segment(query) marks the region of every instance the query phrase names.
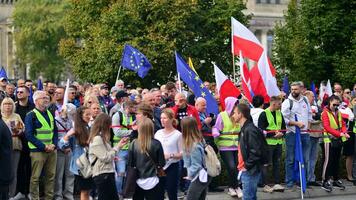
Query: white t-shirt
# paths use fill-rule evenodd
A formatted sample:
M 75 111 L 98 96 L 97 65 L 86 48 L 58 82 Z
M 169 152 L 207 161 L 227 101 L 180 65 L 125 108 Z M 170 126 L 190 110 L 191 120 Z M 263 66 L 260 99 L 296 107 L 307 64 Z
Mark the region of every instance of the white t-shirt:
M 169 133 L 166 133 L 164 129 L 160 129 L 162 130 L 158 130 L 155 135 L 155 139 L 159 140 L 161 143 L 163 148 L 164 154 L 175 154 L 182 153 L 183 149 L 182 148 L 182 133 L 179 131 L 175 129 L 175 130 Z M 166 165 L 162 168 L 165 169 L 167 169 L 171 163 L 175 163 L 180 161 L 177 159 L 168 159 L 170 160 L 166 161 Z

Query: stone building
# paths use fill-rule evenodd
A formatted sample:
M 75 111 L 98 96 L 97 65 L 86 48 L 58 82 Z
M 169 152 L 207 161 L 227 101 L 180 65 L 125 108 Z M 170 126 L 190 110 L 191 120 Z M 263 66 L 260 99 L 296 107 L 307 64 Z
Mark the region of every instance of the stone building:
M 259 40 L 267 51 L 269 57 L 271 57 L 273 40 L 274 36 L 273 29 L 277 21 L 283 21 L 284 12 L 287 11 L 289 0 L 245 0 L 246 4 L 247 10 L 244 10 L 244 14 L 253 16 L 251 17 L 249 29 L 254 33 Z
M 14 50 L 13 27 L 12 29 L 11 22 L 11 17 L 14 7 L 14 2 L 17 0 L 0 0 L 0 66 L 2 66 L 6 69 L 7 73 L 9 79 L 14 79 L 18 72 L 16 71 L 14 66 L 16 66 Z

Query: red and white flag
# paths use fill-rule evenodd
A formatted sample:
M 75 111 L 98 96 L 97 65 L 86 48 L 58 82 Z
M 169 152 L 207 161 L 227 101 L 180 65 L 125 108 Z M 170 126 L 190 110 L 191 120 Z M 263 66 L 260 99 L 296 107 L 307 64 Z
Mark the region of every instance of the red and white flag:
M 232 17 L 231 19 L 232 27 L 232 51 L 233 55 L 239 55 L 242 51 L 243 56 L 258 63 L 250 70 L 250 82 L 252 91 L 254 95 L 260 95 L 264 96 L 265 101 L 268 102 L 269 101 L 269 97 L 279 95 L 280 93 L 279 89 L 276 82 L 275 74 L 275 70 L 262 45 L 255 36 L 249 29 Z
M 249 102 L 253 102 L 252 101 L 253 94 L 250 81 L 250 73 L 247 65 L 244 61 L 244 59 L 242 55 L 242 53 L 240 50 L 240 71 L 241 81 L 243 92 L 245 96 L 249 101 Z
M 225 98 L 229 97 L 233 97 L 237 98 L 241 93 L 240 91 L 234 84 L 230 79 L 228 79 L 226 75 L 214 64 L 214 70 L 216 82 L 217 89 L 220 97 L 220 103 L 224 111 L 225 107 Z

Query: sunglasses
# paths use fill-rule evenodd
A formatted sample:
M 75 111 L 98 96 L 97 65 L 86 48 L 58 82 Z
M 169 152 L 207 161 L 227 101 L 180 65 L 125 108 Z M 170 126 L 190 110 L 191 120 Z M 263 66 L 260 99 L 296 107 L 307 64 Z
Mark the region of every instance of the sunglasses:
M 339 104 L 333 104 L 333 107 L 339 107 L 341 105 Z
M 21 94 L 25 93 L 22 91 L 17 91 L 16 93 Z

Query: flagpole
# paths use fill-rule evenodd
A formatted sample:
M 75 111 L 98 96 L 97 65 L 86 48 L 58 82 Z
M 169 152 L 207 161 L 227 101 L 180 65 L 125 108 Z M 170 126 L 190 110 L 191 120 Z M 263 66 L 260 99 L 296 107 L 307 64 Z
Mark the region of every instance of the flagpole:
M 182 93 L 182 89 L 181 85 L 180 74 L 178 73 L 177 72 L 178 76 L 177 75 L 179 87 L 178 90 L 179 88 L 179 93 Z
M 236 83 L 236 75 L 235 71 L 236 73 L 235 64 L 234 55 L 232 52 L 232 56 L 233 62 L 232 60 L 233 66 L 233 77 L 234 81 L 233 81 L 235 85 Z
M 116 79 L 116 82 L 119 80 L 119 76 L 121 71 L 122 65 L 120 65 Z M 114 84 L 116 85 L 116 83 Z
M 302 163 L 298 162 L 299 164 L 299 173 L 300 181 L 301 195 L 301 199 L 304 199 L 303 192 L 302 179 L 301 164 Z

